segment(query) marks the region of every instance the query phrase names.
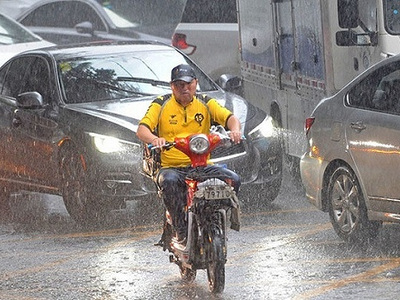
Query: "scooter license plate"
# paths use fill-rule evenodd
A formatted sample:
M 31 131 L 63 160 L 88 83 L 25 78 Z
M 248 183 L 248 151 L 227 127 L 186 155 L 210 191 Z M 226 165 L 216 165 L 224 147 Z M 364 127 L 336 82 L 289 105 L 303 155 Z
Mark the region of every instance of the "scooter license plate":
M 229 188 L 223 187 L 225 188 L 217 187 L 207 187 L 207 188 L 204 192 L 204 198 L 207 200 L 214 200 L 225 199 L 230 198 L 232 194 L 232 190 Z

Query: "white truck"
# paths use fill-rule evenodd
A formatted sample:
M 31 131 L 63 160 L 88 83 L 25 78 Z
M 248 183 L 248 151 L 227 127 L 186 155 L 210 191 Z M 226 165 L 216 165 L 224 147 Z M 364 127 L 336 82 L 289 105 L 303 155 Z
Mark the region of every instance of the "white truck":
M 298 167 L 297 161 L 305 151 L 307 145 L 304 130 L 304 122 L 320 100 L 335 93 L 360 73 L 378 61 L 400 52 L 400 40 L 397 35 L 400 31 L 400 0 L 237 0 L 241 53 L 241 71 L 243 92 L 246 99 L 268 112 L 282 129 L 285 149 L 292 167 Z

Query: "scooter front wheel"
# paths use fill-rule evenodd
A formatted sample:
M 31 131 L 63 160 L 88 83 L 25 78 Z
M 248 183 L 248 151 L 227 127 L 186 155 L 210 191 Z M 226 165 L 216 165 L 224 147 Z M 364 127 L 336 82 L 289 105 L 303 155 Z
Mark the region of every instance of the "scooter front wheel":
M 212 293 L 219 293 L 223 292 L 225 284 L 225 264 L 226 260 L 225 249 L 225 239 L 221 233 L 214 233 L 212 240 L 210 244 L 208 256 L 207 273 L 208 278 L 209 288 Z

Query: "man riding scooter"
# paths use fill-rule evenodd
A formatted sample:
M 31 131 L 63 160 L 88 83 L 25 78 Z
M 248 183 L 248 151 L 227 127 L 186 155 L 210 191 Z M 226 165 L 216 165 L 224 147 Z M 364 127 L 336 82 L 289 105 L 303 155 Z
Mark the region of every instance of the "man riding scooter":
M 208 133 L 212 124 L 217 123 L 229 129 L 229 136 L 234 143 L 240 143 L 242 135 L 240 123 L 237 117 L 230 111 L 221 105 L 213 98 L 204 95 L 196 94 L 197 79 L 194 70 L 188 65 L 182 64 L 172 68 L 170 85 L 172 90 L 172 94 L 157 97 L 150 105 L 145 115 L 140 122 L 137 133 L 138 138 L 145 143 L 160 147 L 164 146 L 167 141 L 173 141 L 175 137 L 183 137 L 196 133 Z M 161 168 L 157 175 L 156 182 L 162 192 L 163 203 L 171 216 L 173 225 L 177 234 L 176 238 L 179 243 L 185 244 L 187 232 L 185 217 L 186 194 L 187 190 L 185 180 L 185 176 L 190 169 L 190 159 L 179 150 L 172 148 L 167 151 L 161 151 Z M 240 177 L 234 172 L 221 166 L 214 165 L 209 168 L 214 168 L 232 180 L 234 189 L 237 194 L 240 186 Z

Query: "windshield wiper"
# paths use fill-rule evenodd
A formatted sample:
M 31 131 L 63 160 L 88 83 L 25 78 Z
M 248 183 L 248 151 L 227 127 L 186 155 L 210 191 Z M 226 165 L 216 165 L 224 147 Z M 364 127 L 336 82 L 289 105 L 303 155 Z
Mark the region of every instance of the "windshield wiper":
M 169 82 L 157 80 L 145 78 L 131 77 L 117 77 L 117 80 L 120 81 L 129 81 L 133 82 L 146 83 L 150 84 L 154 86 L 163 86 L 170 87 L 170 83 Z
M 99 81 L 95 79 L 89 78 L 81 78 L 81 79 L 90 81 L 97 85 L 97 86 L 106 87 L 112 90 L 117 91 L 124 92 L 135 95 L 140 96 L 152 96 L 153 94 L 135 91 L 134 90 L 126 89 L 116 86 L 106 82 Z

